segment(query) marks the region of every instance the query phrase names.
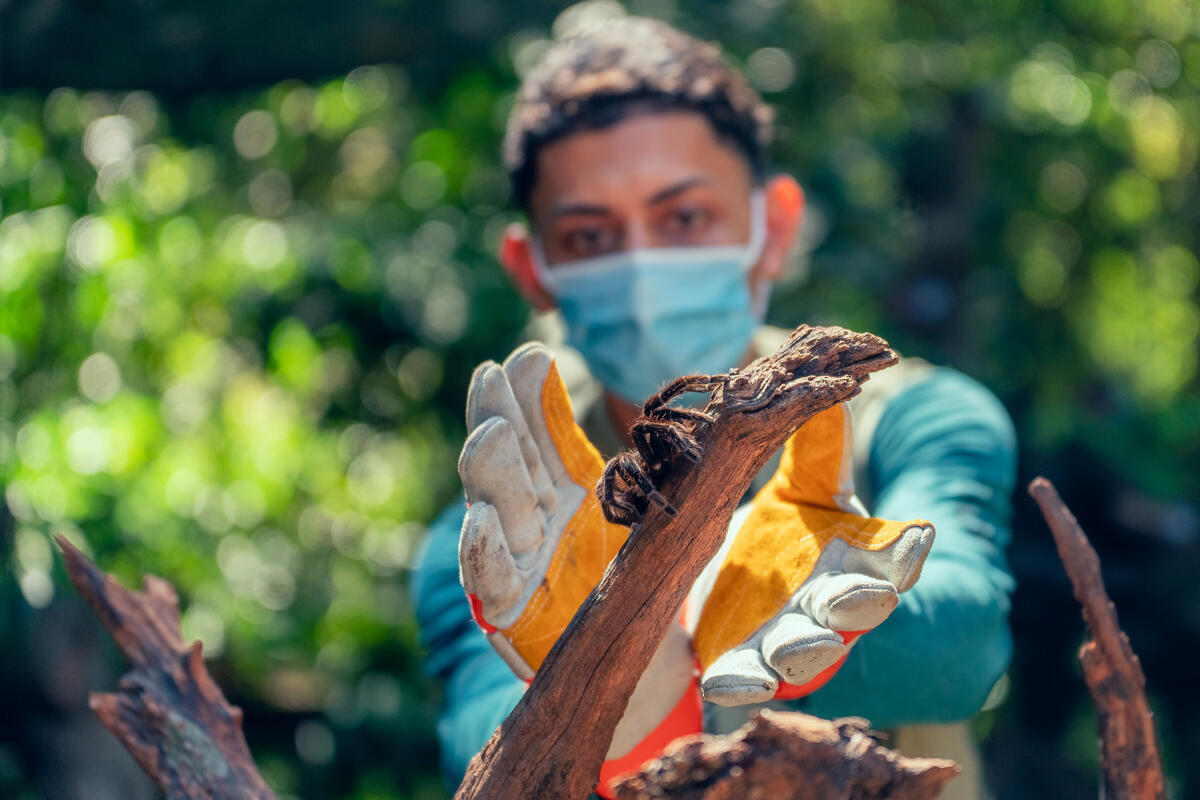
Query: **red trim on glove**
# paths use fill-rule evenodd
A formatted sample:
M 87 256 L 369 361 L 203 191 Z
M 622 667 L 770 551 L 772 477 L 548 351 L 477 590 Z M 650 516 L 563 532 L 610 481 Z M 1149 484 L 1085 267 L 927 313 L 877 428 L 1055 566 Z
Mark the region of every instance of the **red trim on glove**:
M 498 629 L 487 622 L 482 615 L 481 601 L 477 595 L 473 593 L 467 593 L 472 618 L 481 630 L 486 634 L 496 633 Z
M 802 685 L 797 685 L 780 682 L 773 699 L 785 700 L 796 699 L 810 694 L 825 685 L 843 665 L 847 657 L 848 652 L 835 663 L 821 672 L 809 681 Z M 848 646 L 860 636 L 868 631 L 838 631 L 843 640 L 844 644 Z
M 661 755 L 665 748 L 678 737 L 700 733 L 702 729 L 702 705 L 697 678 L 694 674 L 680 701 L 660 724 L 626 755 L 604 762 L 600 771 L 599 782 L 595 790 L 600 797 L 612 800 L 616 796 L 610 787 L 620 778 L 636 770 L 646 762 Z

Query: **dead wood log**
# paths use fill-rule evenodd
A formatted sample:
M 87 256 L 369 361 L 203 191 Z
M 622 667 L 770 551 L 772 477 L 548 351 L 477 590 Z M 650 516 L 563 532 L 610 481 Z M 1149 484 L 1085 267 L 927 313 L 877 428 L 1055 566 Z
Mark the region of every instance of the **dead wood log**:
M 1085 679 L 1096 707 L 1101 748 L 1102 784 L 1100 796 L 1106 800 L 1164 800 L 1165 784 L 1155 735 L 1153 718 L 1145 693 L 1145 678 L 1140 663 L 1119 623 L 1114 605 L 1106 592 L 1097 555 L 1080 526 L 1049 480 L 1038 476 L 1028 487 L 1029 493 L 1038 504 L 1053 534 L 1060 558 L 1072 583 L 1075 596 L 1082 606 L 1083 616 L 1091 637 L 1081 648 L 1078 655 Z
M 91 693 L 88 704 L 106 726 L 124 745 L 169 800 L 274 800 L 275 796 L 256 769 L 242 731 L 242 709 L 229 704 L 203 664 L 200 641 L 186 646 L 180 628 L 177 594 L 167 581 L 147 575 L 141 592 L 127 590 L 80 553 L 63 535 L 57 537 L 71 582 L 96 613 L 130 663 L 132 669 L 119 680 L 119 693 Z
M 839 797 L 860 800 L 927 800 L 938 797 L 945 785 L 961 771 L 951 760 L 904 757 L 878 744 L 864 718 L 846 718 L 829 721 L 801 713 L 761 711 L 739 730 L 727 736 L 700 735 L 677 740 L 664 754 L 621 782 L 616 791 L 618 800 L 646 800 L 668 797 L 674 800 L 832 800 Z
M 716 554 L 732 512 L 757 472 L 803 422 L 826 408 L 855 396 L 870 373 L 894 364 L 898 358 L 879 337 L 840 329 L 800 326 L 777 352 L 732 373 L 724 387 L 717 390 L 707 410 L 717 416 L 714 423 L 697 434 L 704 454 L 700 464 L 669 474 L 661 491 L 679 510 L 676 519 L 652 506 L 547 657 L 522 700 L 471 763 L 456 800 L 524 800 L 528 798 L 583 798 L 592 789 L 619 719 L 638 680 L 704 564 Z

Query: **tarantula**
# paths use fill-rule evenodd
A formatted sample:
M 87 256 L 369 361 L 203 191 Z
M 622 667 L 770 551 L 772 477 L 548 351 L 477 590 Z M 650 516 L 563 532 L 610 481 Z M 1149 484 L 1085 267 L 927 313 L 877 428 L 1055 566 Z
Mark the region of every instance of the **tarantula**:
M 640 521 L 651 503 L 658 505 L 671 517 L 677 516 L 677 509 L 658 491 L 676 458 L 683 457 L 694 463 L 700 461 L 701 449 L 694 435 L 699 425 L 712 423 L 714 419 L 710 414 L 691 409 L 673 407 L 667 404 L 680 395 L 693 392 L 711 392 L 727 380 L 727 375 L 688 375 L 673 381 L 645 402 L 641 415 L 631 427 L 631 436 L 636 449 L 623 451 L 609 461 L 596 487 L 596 493 L 606 518 L 615 524 L 632 525 Z

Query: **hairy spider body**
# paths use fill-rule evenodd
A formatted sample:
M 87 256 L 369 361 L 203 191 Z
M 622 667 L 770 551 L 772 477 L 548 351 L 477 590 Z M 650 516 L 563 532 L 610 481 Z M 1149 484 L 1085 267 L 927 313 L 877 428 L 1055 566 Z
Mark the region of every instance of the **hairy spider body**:
M 673 517 L 678 510 L 658 491 L 677 458 L 685 458 L 694 463 L 700 461 L 701 449 L 694 435 L 701 426 L 712 423 L 714 418 L 705 412 L 667 405 L 681 394 L 710 392 L 723 385 L 726 375 L 690 375 L 675 380 L 647 400 L 642 409 L 642 416 L 631 426 L 630 433 L 635 449 L 623 451 L 609 461 L 595 490 L 606 518 L 616 524 L 633 525 L 640 521 L 651 503 L 659 506 L 664 512 Z

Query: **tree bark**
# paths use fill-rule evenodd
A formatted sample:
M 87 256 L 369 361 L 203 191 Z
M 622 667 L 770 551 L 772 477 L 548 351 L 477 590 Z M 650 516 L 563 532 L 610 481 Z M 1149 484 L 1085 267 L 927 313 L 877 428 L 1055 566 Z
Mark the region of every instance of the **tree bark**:
M 57 537 L 71 582 L 96 613 L 130 663 L 131 669 L 119 682 L 119 693 L 91 693 L 88 704 L 106 726 L 124 745 L 169 800 L 274 800 L 275 796 L 256 769 L 243 734 L 241 709 L 230 705 L 204 667 L 200 641 L 185 646 L 180 628 L 177 595 L 169 583 L 151 575 L 144 579 L 142 592 L 126 590 L 111 576 L 101 571 L 61 535 Z
M 699 735 L 676 741 L 661 757 L 646 765 L 640 772 L 623 780 L 616 790 L 617 800 L 644 800 L 667 797 L 677 800 L 831 800 L 851 797 L 857 800 L 929 800 L 938 796 L 947 783 L 961 771 L 953 762 L 944 759 L 908 758 L 879 746 L 863 718 L 847 718 L 831 721 L 795 712 L 774 713 L 763 709 L 740 730 L 728 736 Z
M 1165 787 L 1152 716 L 1145 693 L 1145 679 L 1140 663 L 1119 623 L 1114 605 L 1106 592 L 1097 555 L 1075 518 L 1048 479 L 1037 477 L 1027 489 L 1038 504 L 1053 534 L 1059 554 L 1083 610 L 1083 616 L 1091 637 L 1078 652 L 1084 675 L 1097 710 L 1103 779 L 1100 797 L 1106 800 L 1164 800 Z
M 821 411 L 856 395 L 870 373 L 894 364 L 898 358 L 879 337 L 840 329 L 800 326 L 777 352 L 730 374 L 730 379 L 715 392 L 707 410 L 717 419 L 696 435 L 704 454 L 699 464 L 668 474 L 660 492 L 679 509 L 673 519 L 656 506 L 651 507 L 547 657 L 519 704 L 470 764 L 456 800 L 524 800 L 531 797 L 582 798 L 593 788 L 616 726 L 638 680 L 699 573 L 719 548 L 732 512 L 763 465 L 806 420 Z

